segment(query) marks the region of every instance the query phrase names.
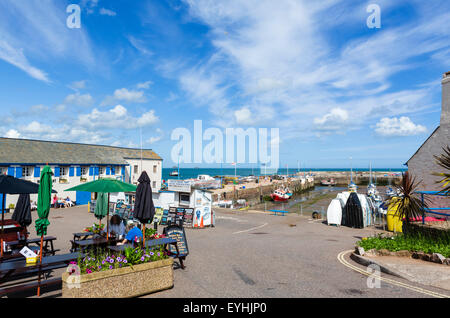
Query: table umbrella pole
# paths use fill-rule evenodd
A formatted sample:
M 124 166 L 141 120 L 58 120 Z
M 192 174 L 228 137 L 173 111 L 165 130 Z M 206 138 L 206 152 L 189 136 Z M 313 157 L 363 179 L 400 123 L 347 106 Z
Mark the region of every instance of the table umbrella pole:
M 3 237 L 4 231 L 4 222 L 5 204 L 6 196 L 7 195 L 3 194 L 2 207 L 2 220 L 1 237 L 1 249 L 0 256 L 3 257 L 4 249 Z
M 145 228 L 145 223 L 142 224 L 143 238 L 143 246 L 145 249 L 145 232 L 146 226 Z
M 43 243 L 43 239 L 44 235 L 42 234 L 41 233 L 40 250 L 40 263 L 39 270 L 38 283 L 38 287 L 37 296 L 40 297 L 40 289 L 41 273 L 42 259 Z
M 106 219 L 107 223 L 107 240 L 109 240 L 109 206 L 110 194 L 108 191 L 108 196 L 107 211 L 107 221 Z

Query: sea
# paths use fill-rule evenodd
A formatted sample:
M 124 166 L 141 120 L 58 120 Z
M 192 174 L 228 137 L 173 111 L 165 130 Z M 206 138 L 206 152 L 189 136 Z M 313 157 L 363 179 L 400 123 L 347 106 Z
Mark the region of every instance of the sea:
M 235 176 L 235 168 L 179 168 L 180 173 L 179 177 L 175 176 L 170 176 L 170 172 L 178 170 L 177 168 L 163 168 L 162 175 L 163 180 L 180 178 L 178 179 L 187 179 L 196 178 L 200 175 L 221 176 Z M 307 169 L 303 168 L 300 170 L 295 169 L 279 168 L 276 174 L 281 175 L 288 175 L 296 174 L 297 172 L 309 174 L 311 172 L 313 175 L 315 171 L 350 171 L 349 169 L 335 168 L 315 168 Z M 244 177 L 247 176 L 264 176 L 264 170 L 253 168 L 236 168 L 236 176 Z M 399 173 L 406 171 L 408 169 L 396 168 L 373 168 L 371 171 Z M 370 171 L 366 167 L 365 169 L 353 168 L 354 172 Z

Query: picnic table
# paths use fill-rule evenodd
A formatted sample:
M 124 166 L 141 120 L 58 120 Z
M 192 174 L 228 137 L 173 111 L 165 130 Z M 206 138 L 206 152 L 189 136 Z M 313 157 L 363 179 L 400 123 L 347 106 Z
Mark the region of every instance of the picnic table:
M 72 241 L 72 244 L 74 251 L 79 251 L 83 252 L 93 247 L 105 247 L 109 244 L 114 244 L 118 241 L 117 240 L 112 238 L 107 239 L 104 237 L 100 237 L 96 238 L 82 240 Z
M 75 244 L 74 243 L 75 241 L 91 239 L 94 235 L 94 233 L 92 232 L 79 232 L 77 233 L 73 233 L 73 239 L 74 240 L 70 241 L 72 245 L 70 251 L 71 252 L 75 252 L 76 248 Z
M 19 259 L 24 256 L 17 252 L 17 250 L 21 249 L 25 246 L 29 247 L 35 253 L 40 250 L 40 244 L 41 238 L 35 238 L 33 239 L 21 240 L 6 242 L 7 245 L 12 249 L 16 251 L 9 255 L 4 255 L 1 259 L 0 257 L 0 262 L 10 260 L 14 260 Z M 53 243 L 57 238 L 53 236 L 47 236 L 43 238 L 44 245 L 43 243 L 43 256 L 55 255 L 59 249 L 55 249 Z
M 0 263 L 0 285 L 6 281 L 12 276 L 25 275 L 34 274 L 38 272 L 48 273 L 54 269 L 66 267 L 70 262 L 75 260 L 81 255 L 78 253 L 66 254 L 43 257 L 42 264 L 39 261 L 34 264 L 27 264 L 25 258 L 19 261 Z M 61 283 L 61 277 L 50 279 L 40 282 L 38 281 L 11 287 L 3 288 L 0 287 L 0 296 L 25 290 L 40 287 Z M 84 255 L 80 256 L 84 258 Z
M 184 269 L 185 267 L 183 263 L 184 257 L 183 255 L 180 255 L 178 247 L 177 240 L 170 238 L 163 238 L 159 239 L 147 240 L 144 245 L 147 247 L 152 247 L 162 245 L 164 245 L 167 252 L 168 252 L 176 258 L 178 258 L 180 263 L 181 268 Z M 128 244 L 110 246 L 106 247 L 110 250 L 117 252 L 121 252 L 130 247 L 134 248 L 135 246 L 133 244 L 127 243 Z M 169 245 L 173 245 L 176 249 L 176 254 L 171 253 L 167 247 Z

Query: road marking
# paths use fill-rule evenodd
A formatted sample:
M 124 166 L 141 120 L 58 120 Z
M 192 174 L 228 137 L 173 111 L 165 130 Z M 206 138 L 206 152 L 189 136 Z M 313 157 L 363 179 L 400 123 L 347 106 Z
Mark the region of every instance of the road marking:
M 442 294 L 428 290 L 391 279 L 386 278 L 364 270 L 347 262 L 344 257 L 347 253 L 353 252 L 353 250 L 347 250 L 339 253 L 337 257 L 339 262 L 345 266 L 354 270 L 364 275 L 374 277 L 392 285 L 398 286 L 418 292 L 424 294 L 438 298 L 450 298 L 450 296 Z
M 261 228 L 269 224 L 267 223 L 264 224 L 260 226 L 245 230 L 232 233 L 233 234 L 237 234 L 247 232 Z

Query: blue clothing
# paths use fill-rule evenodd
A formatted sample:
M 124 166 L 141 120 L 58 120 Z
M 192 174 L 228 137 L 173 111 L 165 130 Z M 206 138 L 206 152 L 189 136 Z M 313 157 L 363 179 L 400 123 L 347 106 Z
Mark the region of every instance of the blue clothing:
M 125 239 L 130 242 L 135 242 L 138 236 L 142 241 L 143 235 L 143 234 L 141 230 L 137 227 L 135 227 L 129 231 L 126 236 Z

